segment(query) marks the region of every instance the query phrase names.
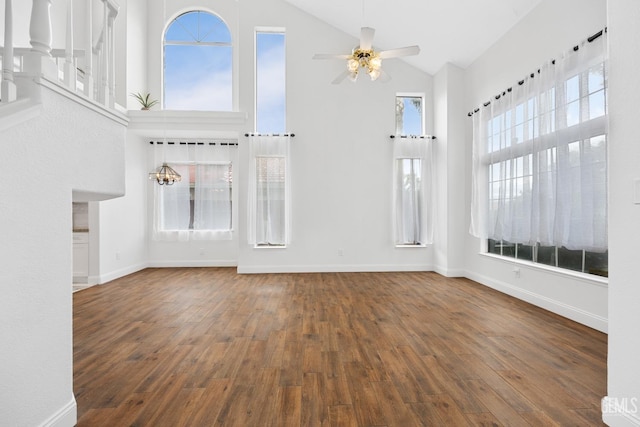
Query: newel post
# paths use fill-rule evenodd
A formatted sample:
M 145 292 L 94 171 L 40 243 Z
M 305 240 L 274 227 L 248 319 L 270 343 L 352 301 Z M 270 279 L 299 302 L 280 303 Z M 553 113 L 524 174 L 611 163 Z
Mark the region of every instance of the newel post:
M 14 72 L 13 68 L 14 64 L 13 37 L 13 27 L 12 0 L 5 0 L 5 16 L 4 47 L 2 67 L 2 80 L 0 92 L 0 98 L 3 103 L 7 103 L 16 100 L 16 86 L 14 80 Z
M 33 0 L 32 10 L 30 24 L 30 42 L 32 49 L 25 59 L 25 70 L 26 72 L 49 77 L 57 79 L 57 67 L 51 55 L 52 31 L 50 10 L 51 4 L 51 0 Z

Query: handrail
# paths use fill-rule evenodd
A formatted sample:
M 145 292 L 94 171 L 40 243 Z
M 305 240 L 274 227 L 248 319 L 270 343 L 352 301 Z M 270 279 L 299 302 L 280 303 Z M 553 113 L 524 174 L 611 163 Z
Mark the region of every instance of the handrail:
M 52 22 L 51 13 L 52 0 L 32 0 L 33 4 L 30 19 L 30 27 L 31 47 L 13 47 L 12 37 L 14 18 L 12 14 L 12 0 L 5 0 L 5 46 L 0 47 L 0 57 L 2 57 L 2 89 L 0 99 L 3 103 L 16 100 L 7 94 L 16 92 L 13 76 L 15 72 L 36 76 L 43 76 L 64 86 L 72 92 L 81 92 L 91 99 L 101 103 L 108 108 L 115 108 L 115 38 L 114 23 L 119 11 L 119 7 L 115 0 L 87 0 L 86 5 L 85 24 L 76 32 L 74 26 L 73 2 L 56 3 L 55 7 L 65 7 L 65 13 L 56 13 L 55 16 L 64 16 L 64 21 Z M 66 36 L 65 47 L 53 49 L 51 45 L 51 28 L 64 29 Z M 96 14 L 103 19 L 99 29 L 99 37 L 93 38 L 93 25 Z M 103 7 L 93 7 L 94 1 L 99 1 Z

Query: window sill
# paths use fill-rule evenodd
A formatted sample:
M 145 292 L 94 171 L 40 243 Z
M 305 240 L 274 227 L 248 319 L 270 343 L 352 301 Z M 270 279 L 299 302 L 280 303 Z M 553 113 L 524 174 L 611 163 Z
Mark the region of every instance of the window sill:
M 608 278 L 604 277 L 580 272 L 546 265 L 524 260 L 488 253 L 479 252 L 479 255 L 504 262 L 509 264 L 525 266 L 529 268 L 546 272 L 565 278 L 577 279 L 601 286 L 608 287 Z
M 428 246 L 425 244 L 397 244 L 396 243 L 395 248 L 425 248 Z
M 146 131 L 150 129 L 155 131 L 161 125 L 167 129 L 178 130 L 183 130 L 185 134 L 190 130 L 189 134 L 193 133 L 194 127 L 199 130 L 219 130 L 221 125 L 229 125 L 240 126 L 246 124 L 248 117 L 247 112 L 224 112 L 202 111 L 157 110 L 150 110 L 146 111 L 136 110 L 128 110 L 129 124 L 129 129 L 140 132 Z
M 253 248 L 256 249 L 286 249 L 287 247 L 287 245 L 254 245 Z

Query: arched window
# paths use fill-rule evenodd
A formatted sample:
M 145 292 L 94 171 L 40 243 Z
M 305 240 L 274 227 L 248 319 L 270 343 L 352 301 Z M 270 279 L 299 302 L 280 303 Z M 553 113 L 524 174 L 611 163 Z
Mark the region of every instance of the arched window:
M 175 18 L 167 28 L 164 39 L 164 109 L 179 110 L 231 111 L 233 103 L 232 82 L 232 43 L 229 28 L 218 16 L 204 11 L 190 11 Z

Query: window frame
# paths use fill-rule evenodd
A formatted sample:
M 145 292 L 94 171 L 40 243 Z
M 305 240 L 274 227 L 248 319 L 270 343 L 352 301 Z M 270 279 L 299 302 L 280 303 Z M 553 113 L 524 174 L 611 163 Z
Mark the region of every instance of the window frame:
M 394 226 L 394 244 L 396 248 L 426 247 L 424 240 L 424 234 L 423 227 L 427 226 L 424 222 L 425 206 L 425 198 L 423 185 L 424 157 L 394 157 L 394 185 L 396 196 L 396 200 L 394 200 L 394 207 L 396 216 L 403 214 L 404 210 L 398 213 L 398 206 L 399 202 L 397 199 L 403 192 L 399 187 L 401 184 L 399 180 L 401 176 L 400 171 L 401 169 L 400 164 L 404 164 L 404 161 L 410 161 L 413 170 L 415 170 L 415 163 L 418 162 L 418 173 L 413 173 L 414 179 L 418 176 L 418 188 L 414 188 L 414 192 L 420 197 L 413 201 L 417 206 L 417 214 L 413 220 L 418 222 L 412 226 L 418 229 L 417 234 L 417 241 L 413 242 L 399 241 L 398 234 L 403 234 L 398 228 L 398 221 Z M 404 166 L 401 170 L 404 171 Z
M 234 165 L 232 160 L 224 160 L 222 161 L 170 161 L 169 163 L 174 166 L 186 166 L 189 170 L 189 181 L 192 169 L 196 174 L 197 166 L 207 165 L 216 166 L 228 166 L 230 171 L 229 200 L 230 207 L 228 220 L 230 225 L 228 229 L 197 229 L 193 228 L 195 220 L 195 202 L 196 194 L 195 181 L 196 179 L 194 174 L 194 182 L 193 186 L 189 183 L 189 202 L 190 218 L 189 227 L 184 229 L 174 229 L 162 228 L 162 221 L 158 226 L 158 233 L 187 232 L 191 234 L 201 232 L 210 232 L 233 233 L 235 225 L 234 217 L 235 211 L 234 205 L 236 205 L 235 200 L 237 192 L 233 190 L 233 173 Z M 161 199 L 155 205 L 156 209 L 165 209 L 163 197 L 160 196 Z M 170 186 L 163 186 L 162 191 L 170 190 Z M 161 212 L 157 212 L 153 215 L 163 215 Z
M 425 102 L 426 98 L 425 93 L 415 92 L 397 92 L 395 98 L 395 111 L 394 115 L 395 121 L 396 135 L 412 135 L 421 136 L 426 134 L 426 107 Z M 419 98 L 421 101 L 421 110 L 420 114 L 421 128 L 421 133 L 417 134 L 406 134 L 402 132 L 398 132 L 397 124 L 398 124 L 398 98 Z
M 254 28 L 254 100 L 253 104 L 254 108 L 254 121 L 253 126 L 256 133 L 285 133 L 287 128 L 287 92 L 286 88 L 287 84 L 287 42 L 286 27 L 271 27 L 259 26 Z M 259 98 L 258 75 L 258 37 L 260 33 L 271 34 L 282 34 L 284 39 L 283 43 L 284 55 L 284 73 L 283 77 L 284 83 L 284 106 L 283 127 L 282 132 L 273 132 L 273 130 L 258 129 L 259 112 L 258 104 Z
M 572 144 L 578 144 L 580 154 L 584 151 L 584 146 L 596 138 L 604 138 L 605 151 L 609 143 L 607 125 L 608 105 L 607 101 L 608 83 L 605 66 L 603 61 L 595 65 L 589 64 L 582 68 L 573 70 L 561 85 L 547 88 L 545 94 L 551 96 L 554 101 L 554 110 L 548 113 L 556 114 L 561 109 L 565 109 L 567 128 L 557 130 L 554 125 L 542 134 L 536 124 L 541 118 L 535 108 L 536 96 L 525 96 L 514 103 L 515 107 L 487 119 L 487 147 L 493 158 L 490 164 L 488 157 L 481 162 L 487 169 L 488 201 L 490 213 L 494 192 L 493 183 L 497 182 L 494 176 L 494 166 L 509 163 L 508 168 L 514 168 L 519 164 L 518 159 L 522 159 L 522 163 L 525 167 L 521 174 L 509 174 L 508 180 L 515 181 L 520 178 L 532 177 L 534 173 L 541 174 L 541 170 L 536 166 L 542 156 L 549 151 L 555 165 L 558 161 L 558 148 L 565 146 L 569 149 Z M 562 274 L 583 275 L 591 280 L 608 282 L 608 259 L 605 268 L 589 269 L 586 261 L 589 254 L 608 257 L 608 250 L 602 253 L 581 249 L 570 250 L 556 245 L 550 246 L 541 246 L 539 242 L 534 245 L 516 243 L 490 237 L 482 240 L 481 254 L 507 259 L 520 263 L 557 271 Z M 581 252 L 581 270 L 560 265 L 560 251 L 567 252 Z M 603 69 L 603 87 L 591 92 L 589 81 L 591 72 L 595 67 Z M 591 116 L 591 100 L 594 95 L 602 95 L 603 111 L 601 115 Z M 553 265 L 539 261 L 539 251 L 543 248 L 553 248 Z M 509 144 L 504 149 L 492 150 L 492 138 L 511 137 Z M 569 125 L 569 105 L 577 103 L 578 118 Z M 572 98 L 568 93 L 571 80 L 577 80 L 577 97 Z M 519 258 L 519 251 L 521 247 L 531 248 L 531 259 Z M 495 129 L 496 124 L 501 124 L 502 120 L 511 123 L 511 127 Z M 566 92 L 560 97 L 556 96 L 559 88 Z M 515 182 L 505 187 L 513 189 L 519 185 Z M 513 253 L 505 254 L 505 248 L 513 248 Z M 492 250 L 492 246 L 500 248 L 499 254 Z M 527 162 L 530 166 L 530 176 L 526 171 Z M 565 100 L 564 104 L 560 103 L 559 98 Z M 528 115 L 528 110 L 533 108 L 533 112 Z M 535 149 L 529 149 L 535 142 Z M 517 119 L 520 114 L 523 120 Z M 517 111 L 522 106 L 522 112 Z M 517 139 L 522 134 L 522 140 Z M 502 186 L 502 191 L 508 191 Z M 507 113 L 511 119 L 507 119 Z
M 162 110 L 173 111 L 195 111 L 225 113 L 238 111 L 238 81 L 239 79 L 237 71 L 238 67 L 238 50 L 235 45 L 236 36 L 235 30 L 222 15 L 212 10 L 205 7 L 200 6 L 197 8 L 191 8 L 177 13 L 167 21 L 165 26 L 161 34 L 161 49 L 160 49 L 162 69 L 160 78 L 161 106 Z M 206 45 L 210 46 L 229 47 L 231 51 L 230 56 L 231 67 L 230 74 L 231 105 L 229 109 L 221 110 L 195 110 L 189 109 L 167 110 L 166 105 L 166 79 L 165 75 L 166 67 L 166 50 L 167 42 L 166 37 L 169 30 L 173 24 L 175 24 L 177 19 L 184 15 L 195 12 L 204 13 L 211 15 L 220 20 L 226 27 L 229 33 L 230 38 L 230 42 L 209 42 L 203 43 L 195 42 L 170 42 L 169 45 L 200 46 Z

